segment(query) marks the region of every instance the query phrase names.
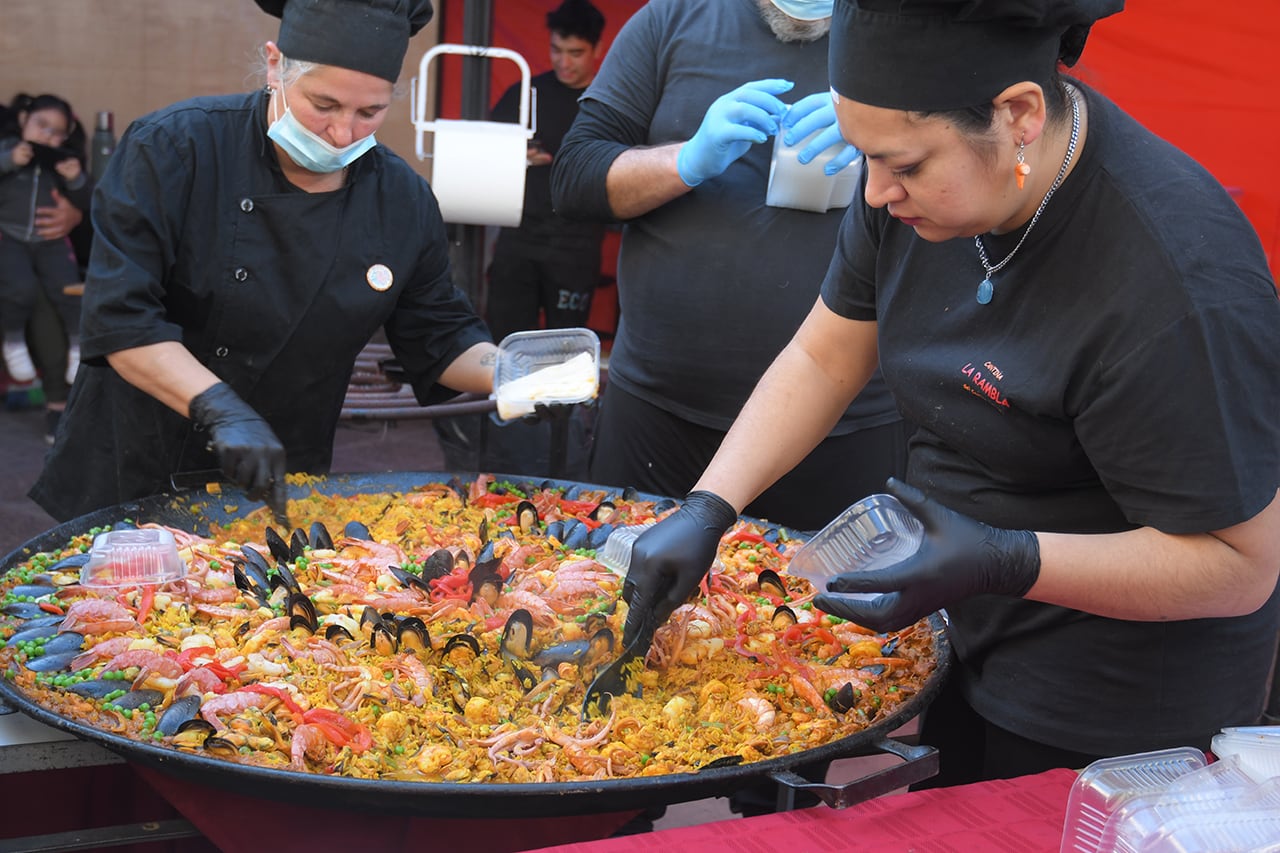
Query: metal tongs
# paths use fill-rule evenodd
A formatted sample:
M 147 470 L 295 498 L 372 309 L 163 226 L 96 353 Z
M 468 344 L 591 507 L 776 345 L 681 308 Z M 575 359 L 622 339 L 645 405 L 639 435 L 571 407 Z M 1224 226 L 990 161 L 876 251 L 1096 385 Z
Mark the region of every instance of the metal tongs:
M 614 662 L 594 678 L 586 692 L 580 716 L 583 721 L 590 719 L 593 708 L 600 716 L 607 712 L 612 696 L 628 694 L 639 696 L 641 692 L 639 677 L 645 666 L 645 659 L 652 642 L 656 627 L 652 613 L 650 613 L 638 634 Z

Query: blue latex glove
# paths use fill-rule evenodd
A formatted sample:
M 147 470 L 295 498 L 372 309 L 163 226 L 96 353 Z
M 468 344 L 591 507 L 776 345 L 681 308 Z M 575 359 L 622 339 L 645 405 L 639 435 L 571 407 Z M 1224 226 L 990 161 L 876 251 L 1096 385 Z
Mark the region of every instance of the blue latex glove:
M 719 175 L 754 144 L 763 142 L 779 130 L 779 122 L 787 106 L 775 96 L 792 89 L 793 82 L 777 79 L 767 79 L 747 83 L 717 99 L 708 109 L 695 136 L 682 146 L 678 155 L 677 170 L 684 183 L 692 187 Z
M 819 92 L 805 97 L 794 104 L 783 118 L 782 123 L 784 144 L 794 145 L 816 131 L 822 129 L 797 155 L 798 163 L 807 164 L 820 154 L 833 146 L 840 146 L 841 150 L 824 166 L 824 174 L 834 175 L 856 160 L 861 152 L 843 139 L 837 121 L 832 98 L 829 92 Z
M 919 489 L 891 478 L 886 489 L 922 522 L 924 535 L 918 551 L 912 556 L 888 568 L 845 573 L 831 578 L 826 585 L 829 592 L 815 596 L 814 605 L 824 611 L 878 631 L 894 631 L 909 625 L 939 609 L 977 595 L 988 594 L 1023 597 L 1036 582 L 1041 568 L 1038 541 L 1034 531 L 994 528 L 952 510 L 925 496 Z M 848 599 L 834 593 L 884 593 L 871 600 Z

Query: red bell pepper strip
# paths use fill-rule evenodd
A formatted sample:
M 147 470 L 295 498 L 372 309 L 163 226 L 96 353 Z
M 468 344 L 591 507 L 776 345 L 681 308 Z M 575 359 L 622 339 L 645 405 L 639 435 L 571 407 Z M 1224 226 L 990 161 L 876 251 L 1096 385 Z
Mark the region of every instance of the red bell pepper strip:
M 144 623 L 147 616 L 152 608 L 154 602 L 155 588 L 155 584 L 144 584 L 140 586 L 140 601 L 136 620 L 140 625 Z
M 270 696 L 278 699 L 295 715 L 306 717 L 304 710 L 297 703 L 288 691 L 281 688 L 267 686 L 255 683 L 242 687 L 241 691 Z
M 599 502 L 573 500 L 561 498 L 558 502 L 562 513 L 569 515 L 587 515 L 597 508 Z
M 199 665 L 195 663 L 194 658 L 199 657 L 206 657 L 216 659 L 216 648 L 208 646 L 201 646 L 197 647 L 191 647 L 176 654 L 176 661 L 183 666 L 184 670 L 189 670 Z
M 355 752 L 361 753 L 369 749 L 373 744 L 371 734 L 366 726 L 355 722 L 340 713 L 325 708 L 313 708 L 303 713 L 303 720 L 309 724 L 316 725 L 332 743 L 340 747 L 349 745 Z
M 51 602 L 47 602 L 41 601 L 38 605 L 41 610 L 56 615 L 65 615 L 65 611 L 59 606 Z
M 495 508 L 510 503 L 515 503 L 522 499 L 514 495 L 506 494 L 487 493 L 471 500 L 472 505 L 487 508 Z

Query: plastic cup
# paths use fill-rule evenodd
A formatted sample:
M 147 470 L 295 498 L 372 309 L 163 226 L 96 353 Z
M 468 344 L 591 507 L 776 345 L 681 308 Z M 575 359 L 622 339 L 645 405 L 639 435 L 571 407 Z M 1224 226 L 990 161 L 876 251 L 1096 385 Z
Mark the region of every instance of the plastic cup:
M 821 592 L 825 592 L 827 583 L 834 576 L 851 572 L 884 568 L 898 563 L 914 554 L 919 547 L 923 537 L 923 526 L 895 497 L 876 493 L 861 500 L 848 508 L 795 552 L 787 569 L 787 573 L 805 578 Z M 864 594 L 838 593 L 849 598 L 870 599 L 878 597 L 878 593 Z

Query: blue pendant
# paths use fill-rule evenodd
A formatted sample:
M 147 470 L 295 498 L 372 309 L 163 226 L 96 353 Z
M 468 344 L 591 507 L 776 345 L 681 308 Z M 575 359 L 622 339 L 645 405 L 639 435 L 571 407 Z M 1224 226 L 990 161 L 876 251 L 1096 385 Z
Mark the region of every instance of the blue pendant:
M 977 290 L 976 299 L 979 304 L 985 305 L 991 302 L 994 291 L 994 286 L 992 282 L 989 278 L 985 278 L 979 285 Z

